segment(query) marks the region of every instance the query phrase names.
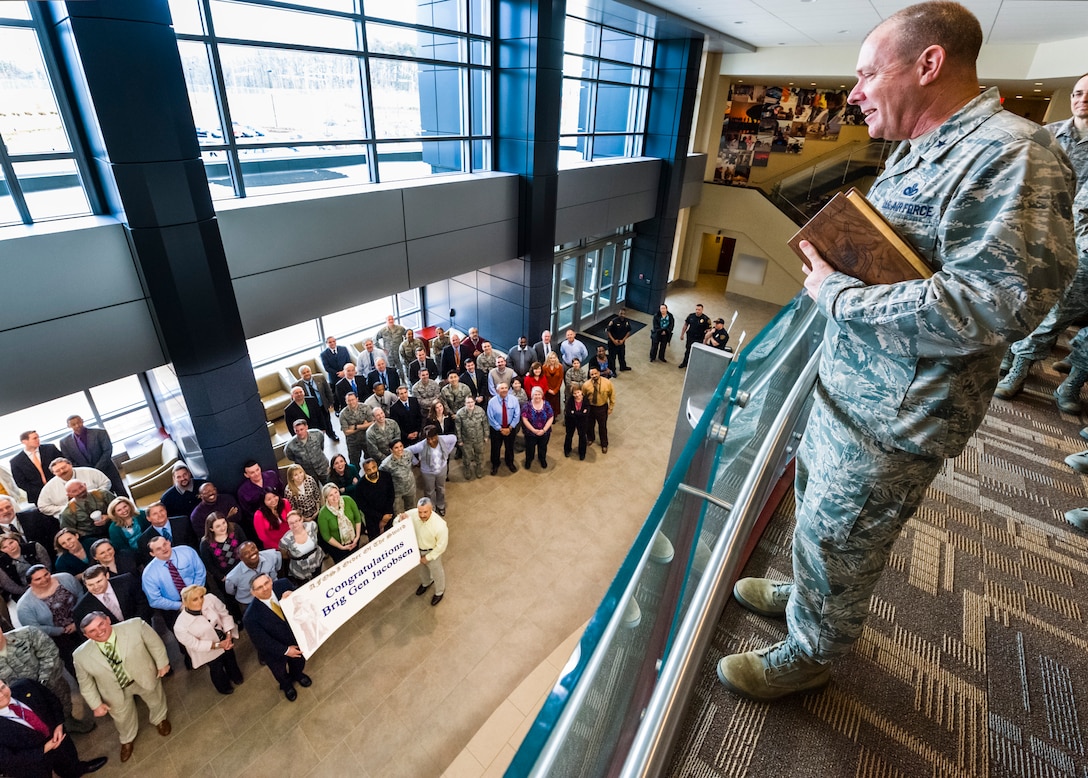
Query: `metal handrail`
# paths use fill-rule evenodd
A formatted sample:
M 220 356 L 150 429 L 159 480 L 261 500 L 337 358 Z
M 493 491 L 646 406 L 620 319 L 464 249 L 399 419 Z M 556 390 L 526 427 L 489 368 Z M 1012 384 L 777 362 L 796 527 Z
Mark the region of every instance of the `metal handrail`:
M 729 592 L 723 584 L 733 578 L 739 570 L 742 552 L 749 530 L 758 517 L 763 501 L 755 499 L 767 486 L 792 436 L 816 380 L 821 349 L 817 348 L 783 404 L 782 410 L 775 419 L 740 490 L 722 533 L 716 544 L 661 670 L 658 680 L 620 774 L 622 778 L 660 775 L 666 765 L 675 734 L 681 723 L 689 697 L 716 626 L 714 615 L 720 613 Z

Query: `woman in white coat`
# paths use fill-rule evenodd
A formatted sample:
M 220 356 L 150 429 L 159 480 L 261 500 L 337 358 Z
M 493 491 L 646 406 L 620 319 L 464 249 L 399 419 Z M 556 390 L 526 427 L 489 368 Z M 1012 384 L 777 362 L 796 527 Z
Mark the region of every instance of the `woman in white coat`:
M 236 623 L 221 600 L 198 585 L 185 586 L 181 593 L 182 608 L 174 626 L 174 632 L 178 642 L 186 648 L 194 669 L 205 664 L 209 666 L 212 683 L 221 694 L 233 694 L 233 685 L 243 683 L 243 677 L 234 652 L 234 641 L 240 636 Z

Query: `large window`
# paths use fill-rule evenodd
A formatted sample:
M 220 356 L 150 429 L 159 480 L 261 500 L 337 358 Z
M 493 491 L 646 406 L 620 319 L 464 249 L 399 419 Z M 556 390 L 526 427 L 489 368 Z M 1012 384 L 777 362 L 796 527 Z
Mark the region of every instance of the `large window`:
M 564 49 L 564 71 L 560 134 L 560 167 L 594 159 L 639 156 L 642 152 L 654 43 L 652 39 L 603 26 L 569 14 L 566 18 Z
M 316 0 L 294 3 L 265 0 L 170 0 L 192 107 L 213 199 L 386 181 L 491 169 L 491 0 Z
M 83 182 L 85 170 L 66 128 L 69 113 L 55 91 L 37 27 L 25 2 L 1 2 L 0 7 L 0 226 L 91 214 L 92 210 Z
M 152 412 L 146 385 L 140 376 L 129 376 L 0 417 L 0 460 L 5 461 L 22 449 L 19 436 L 23 431 L 36 430 L 44 442 L 55 442 L 69 433 L 66 419 L 72 415 L 81 415 L 87 426 L 103 428 L 109 433 L 114 445 L 115 455 L 123 448 L 122 441 L 131 441 L 155 432 L 159 426 Z

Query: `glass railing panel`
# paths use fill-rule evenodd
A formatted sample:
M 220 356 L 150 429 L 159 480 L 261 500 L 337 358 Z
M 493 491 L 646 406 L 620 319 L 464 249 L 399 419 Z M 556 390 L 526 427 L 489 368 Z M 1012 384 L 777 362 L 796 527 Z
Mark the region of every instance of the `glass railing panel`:
M 818 343 L 822 322 L 807 297 L 801 296 L 783 310 L 735 359 L 704 402 L 686 446 L 668 475 L 659 498 L 512 763 L 507 776 L 537 775 L 602 776 L 633 733 L 653 686 L 661 659 L 665 657 L 713 546 L 721 532 L 765 430 Z

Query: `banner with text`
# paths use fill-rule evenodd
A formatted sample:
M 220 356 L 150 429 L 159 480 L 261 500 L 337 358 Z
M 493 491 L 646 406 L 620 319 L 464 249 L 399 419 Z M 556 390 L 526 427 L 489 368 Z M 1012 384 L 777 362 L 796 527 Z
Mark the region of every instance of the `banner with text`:
M 281 600 L 281 605 L 304 655 L 308 660 L 324 641 L 399 578 L 416 568 L 420 563 L 419 551 L 412 522 L 396 522 L 385 533 L 308 583 L 301 586 L 289 597 Z

